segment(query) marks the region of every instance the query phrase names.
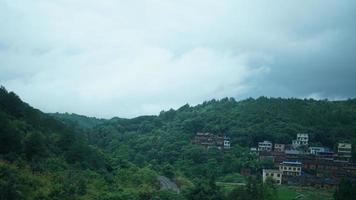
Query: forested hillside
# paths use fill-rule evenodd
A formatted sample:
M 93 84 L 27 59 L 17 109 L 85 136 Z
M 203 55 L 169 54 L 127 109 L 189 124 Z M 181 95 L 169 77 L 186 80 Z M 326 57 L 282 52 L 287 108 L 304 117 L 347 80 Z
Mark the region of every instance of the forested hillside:
M 45 114 L 25 103 L 14 93 L 2 87 L 0 91 L 0 199 L 151 199 L 279 199 L 275 187 L 271 184 L 262 184 L 259 177 L 262 168 L 270 168 L 274 163 L 257 159 L 255 155 L 249 154 L 248 147 L 255 145 L 258 141 L 266 139 L 278 142 L 290 143 L 296 133 L 305 132 L 310 134 L 312 144 L 321 144 L 333 148 L 336 143 L 342 141 L 351 141 L 356 146 L 356 100 L 338 101 L 325 101 L 272 98 L 249 99 L 237 102 L 233 99 L 214 100 L 195 106 L 185 105 L 176 110 L 162 111 L 158 116 L 143 116 L 131 119 L 115 118 L 104 120 L 69 114 Z M 208 150 L 191 142 L 196 132 L 211 132 L 215 134 L 222 133 L 232 137 L 232 148 L 226 152 L 213 148 Z M 176 182 L 181 190 L 180 194 L 160 189 L 157 177 L 163 175 Z M 253 179 L 246 179 L 240 175 L 241 169 L 251 169 Z M 230 183 L 229 187 L 220 184 Z M 247 187 L 239 185 L 247 183 Z
M 332 148 L 338 142 L 346 141 L 356 143 L 356 100 L 338 101 L 318 101 L 310 99 L 292 99 L 270 98 L 261 97 L 257 99 L 249 99 L 238 102 L 232 99 L 213 100 L 193 107 L 186 105 L 176 110 L 163 111 L 157 116 L 146 116 L 129 119 L 114 118 L 104 124 L 94 127 L 90 135 L 90 141 L 94 144 L 113 152 L 118 151 L 126 145 L 133 155 L 129 158 L 139 157 L 145 155 L 143 159 L 137 158 L 137 160 L 168 162 L 181 161 L 180 156 L 184 157 L 184 153 L 188 148 L 196 148 L 190 144 L 192 139 L 197 132 L 211 132 L 216 134 L 221 133 L 231 137 L 233 146 L 247 147 L 256 145 L 258 141 L 268 140 L 281 143 L 291 143 L 297 133 L 309 133 L 311 145 L 323 145 Z
M 19 97 L 13 92 L 9 92 L 1 86 L 0 91 L 0 200 L 39 199 L 56 199 L 60 200 L 67 199 L 146 199 L 155 195 L 159 195 L 159 186 L 156 180 L 156 172 L 148 167 L 140 168 L 129 162 L 119 162 L 109 154 L 104 152 L 95 146 L 88 143 L 87 133 L 67 125 L 21 101 Z

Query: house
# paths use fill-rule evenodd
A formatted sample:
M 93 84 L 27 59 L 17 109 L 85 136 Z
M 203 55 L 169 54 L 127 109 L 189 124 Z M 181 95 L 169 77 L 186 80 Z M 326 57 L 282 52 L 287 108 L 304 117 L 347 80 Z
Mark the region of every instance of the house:
M 224 137 L 224 142 L 223 146 L 225 149 L 229 149 L 230 147 L 230 138 L 225 136 Z
M 224 148 L 225 149 L 229 149 L 230 147 L 230 138 L 225 136 L 217 135 L 210 133 L 197 133 L 194 138 L 192 143 L 195 144 L 201 145 L 208 149 L 211 148 L 216 148 L 220 149 Z
M 352 156 L 351 154 L 352 150 L 352 145 L 349 143 L 338 143 L 337 154 L 336 158 L 337 160 L 350 161 L 350 160 Z
M 263 180 L 264 184 L 265 182 L 268 178 L 271 178 L 276 184 L 280 185 L 282 182 L 282 175 L 283 175 L 281 171 L 277 170 L 269 169 L 263 169 L 262 178 L 263 176 Z
M 308 150 L 309 154 L 318 155 L 320 153 L 330 152 L 330 149 L 326 147 L 309 147 Z
M 285 144 L 277 144 L 277 142 L 274 146 L 274 151 L 277 152 L 284 152 L 285 150 Z
M 351 154 L 352 150 L 352 145 L 348 143 L 338 143 L 338 153 L 341 154 Z
M 197 133 L 194 138 L 193 143 L 196 144 L 197 144 L 207 147 L 215 145 L 215 135 L 211 133 Z
M 309 137 L 308 134 L 297 134 L 297 139 L 292 141 L 292 144 L 294 148 L 296 148 L 300 146 L 307 146 L 309 141 Z
M 268 141 L 262 141 L 264 142 L 259 142 L 258 145 L 258 151 L 272 151 L 272 142 Z
M 251 147 L 250 150 L 250 152 L 254 152 L 253 153 L 257 152 L 257 148 L 255 147 Z
M 279 166 L 279 170 L 284 174 L 282 175 L 293 176 L 300 176 L 301 174 L 302 163 L 298 161 L 283 161 Z

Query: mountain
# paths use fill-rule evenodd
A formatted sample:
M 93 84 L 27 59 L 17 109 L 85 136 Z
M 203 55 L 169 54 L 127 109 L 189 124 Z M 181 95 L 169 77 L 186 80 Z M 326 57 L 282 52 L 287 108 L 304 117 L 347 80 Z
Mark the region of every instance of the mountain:
M 261 97 L 257 99 L 249 99 L 238 102 L 231 98 L 208 101 L 196 106 L 185 105 L 176 110 L 163 111 L 157 116 L 146 116 L 129 119 L 110 120 L 93 128 L 89 136 L 89 142 L 137 165 L 142 166 L 149 164 L 156 166 L 168 164 L 188 178 L 206 177 L 212 174 L 216 177 L 221 177 L 226 174 L 235 173 L 247 166 L 254 168 L 256 172 L 261 169 L 262 165 L 252 167 L 255 163 L 248 163 L 240 156 L 251 146 L 256 146 L 259 141 L 268 140 L 280 143 L 290 143 L 295 138 L 297 133 L 308 133 L 310 138 L 310 145 L 323 145 L 335 150 L 335 145 L 339 142 L 350 142 L 356 145 L 356 100 L 334 101 L 306 99 L 289 99 Z M 218 156 L 219 152 L 207 152 L 190 143 L 197 132 L 211 132 L 215 134 L 221 133 L 231 137 L 232 151 L 224 155 L 224 161 Z
M 137 133 L 137 137 L 144 137 L 159 131 L 172 135 L 188 139 L 193 137 L 196 132 L 211 132 L 216 134 L 221 133 L 231 137 L 234 144 L 238 144 L 242 146 L 253 146 L 259 141 L 266 140 L 270 140 L 274 142 L 287 143 L 294 139 L 297 133 L 309 133 L 312 144 L 328 146 L 332 149 L 337 142 L 348 141 L 356 142 L 356 100 L 352 99 L 343 101 L 334 101 L 306 99 L 289 99 L 261 97 L 257 99 L 249 99 L 238 102 L 231 98 L 227 98 L 219 100 L 212 100 L 196 106 L 185 105 L 176 110 L 163 111 L 157 116 L 144 116 L 131 119 L 124 119 L 110 120 L 93 128 L 93 135 L 107 133 L 117 135 L 124 135 L 127 133 Z M 94 140 L 100 142 L 99 138 Z
M 232 98 L 208 101 L 196 106 L 185 105 L 176 110 L 163 111 L 158 115 L 144 116 L 128 119 L 116 117 L 108 120 L 94 118 L 73 114 L 46 114 L 23 102 L 16 94 L 0 87 L 0 199 L 156 199 L 278 199 L 276 188 L 271 185 L 260 183 L 260 173 L 263 168 L 273 168 L 273 162 L 258 159 L 255 155 L 249 153 L 249 147 L 256 145 L 258 141 L 267 140 L 282 143 L 290 143 L 297 133 L 309 133 L 311 145 L 321 145 L 335 148 L 336 143 L 346 141 L 356 145 L 356 100 L 334 101 L 306 99 L 261 98 L 237 101 Z M 231 138 L 231 149 L 224 151 L 215 148 L 206 149 L 191 142 L 197 132 L 210 132 L 214 134 L 223 134 Z M 164 176 L 175 182 L 182 192 L 178 194 L 173 191 L 160 190 L 158 178 Z M 251 169 L 251 178 L 245 178 L 240 175 L 242 169 Z M 218 186 L 217 183 L 226 183 L 230 186 Z M 247 183 L 249 187 L 231 185 L 240 185 Z
M 159 193 L 155 171 L 149 168 L 140 168 L 129 162 L 120 162 L 107 153 L 93 145 L 89 145 L 87 132 L 67 124 L 24 103 L 14 92 L 8 92 L 4 87 L 0 87 L 0 200 L 37 199 L 133 199 L 139 199 L 140 196 L 151 195 L 155 192 Z M 94 124 L 101 120 L 83 118 Z M 78 115 L 70 118 L 77 119 Z M 87 123 L 78 123 L 83 126 Z

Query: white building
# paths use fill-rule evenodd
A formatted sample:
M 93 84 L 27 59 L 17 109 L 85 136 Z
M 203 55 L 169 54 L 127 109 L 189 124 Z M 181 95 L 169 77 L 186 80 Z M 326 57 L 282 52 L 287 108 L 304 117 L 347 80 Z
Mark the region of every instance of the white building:
M 293 140 L 292 143 L 293 147 L 296 147 L 294 148 L 301 146 L 307 146 L 309 141 L 309 137 L 308 134 L 297 134 L 297 136 L 296 140 Z
M 280 171 L 284 174 L 282 175 L 295 176 L 299 176 L 301 175 L 302 163 L 298 161 L 283 161 L 279 166 L 279 171 Z
M 251 147 L 250 150 L 250 154 L 258 154 L 257 148 L 255 147 Z
M 329 152 L 330 151 L 329 148 L 323 147 L 310 147 L 308 148 L 309 154 L 317 155 L 319 153 Z
M 283 175 L 281 171 L 277 170 L 269 169 L 263 169 L 263 182 L 266 183 L 264 182 L 268 179 L 266 178 L 271 178 L 276 184 L 280 185 L 282 182 L 282 175 Z
M 350 161 L 350 160 L 352 156 L 351 151 L 352 153 L 352 145 L 349 143 L 340 143 L 338 144 L 337 159 L 339 160 Z
M 223 144 L 225 149 L 229 149 L 230 147 L 230 138 L 225 136 L 224 139 L 224 144 Z
M 258 145 L 258 151 L 272 151 L 272 142 L 268 141 L 262 141 L 264 142 L 259 142 Z
M 352 145 L 348 143 L 338 143 L 338 153 L 341 154 L 350 154 L 351 156 L 352 149 Z

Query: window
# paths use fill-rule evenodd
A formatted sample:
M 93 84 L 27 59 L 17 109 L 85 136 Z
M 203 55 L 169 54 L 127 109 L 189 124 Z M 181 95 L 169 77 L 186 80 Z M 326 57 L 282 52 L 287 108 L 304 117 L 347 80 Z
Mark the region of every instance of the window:
M 280 174 L 277 174 L 277 177 L 280 177 Z

